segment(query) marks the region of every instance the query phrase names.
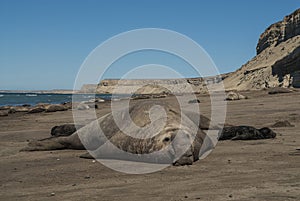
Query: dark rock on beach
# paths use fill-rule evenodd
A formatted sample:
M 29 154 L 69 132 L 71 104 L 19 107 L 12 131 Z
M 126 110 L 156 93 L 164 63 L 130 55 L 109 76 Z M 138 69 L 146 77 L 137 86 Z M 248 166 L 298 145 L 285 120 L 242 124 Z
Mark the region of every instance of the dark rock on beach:
M 275 123 L 270 127 L 272 127 L 276 128 L 277 127 L 294 127 L 294 125 L 292 125 L 289 121 L 285 120 L 283 121 L 279 121 Z

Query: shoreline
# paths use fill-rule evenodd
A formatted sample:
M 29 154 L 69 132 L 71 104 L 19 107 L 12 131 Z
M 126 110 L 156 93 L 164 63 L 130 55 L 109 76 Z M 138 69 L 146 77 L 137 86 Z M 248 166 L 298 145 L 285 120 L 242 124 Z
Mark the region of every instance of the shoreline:
M 300 92 L 270 95 L 263 91 L 249 91 L 244 93 L 249 99 L 228 102 L 226 123 L 233 125 L 249 125 L 259 128 L 271 125 L 279 120 L 288 120 L 296 127 L 289 127 L 273 128 L 278 134 L 275 139 L 242 141 L 226 141 L 218 142 L 217 146 L 209 156 L 189 166 L 177 167 L 169 167 L 163 170 L 149 174 L 139 175 L 132 175 L 116 172 L 93 160 L 78 158 L 86 151 L 76 150 L 64 150 L 33 152 L 18 152 L 30 141 L 49 137 L 51 128 L 55 126 L 73 122 L 72 110 L 61 111 L 50 113 L 43 112 L 39 113 L 14 113 L 5 117 L 0 117 L 0 135 L 1 139 L 0 160 L 1 169 L 0 174 L 1 197 L 6 200 L 79 200 L 85 199 L 94 200 L 131 200 L 217 200 L 224 201 L 229 199 L 258 201 L 263 200 L 288 200 L 296 201 L 299 196 L 299 182 L 300 178 L 299 171 L 300 164 L 299 144 L 300 110 L 299 112 Z M 197 94 L 200 101 L 199 106 L 203 115 L 210 116 L 210 100 L 208 96 Z M 98 118 L 110 112 L 110 102 L 104 102 L 96 111 Z M 175 97 L 169 96 L 160 100 L 176 103 Z M 142 99 L 131 102 L 138 104 Z M 80 111 L 85 114 L 91 110 Z M 187 98 L 185 105 L 189 106 Z M 86 119 L 87 123 L 92 120 Z

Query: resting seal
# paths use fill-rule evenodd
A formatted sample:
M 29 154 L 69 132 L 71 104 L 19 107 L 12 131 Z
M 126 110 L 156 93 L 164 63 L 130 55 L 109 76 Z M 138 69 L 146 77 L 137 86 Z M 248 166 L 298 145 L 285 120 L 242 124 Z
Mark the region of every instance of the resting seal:
M 68 136 L 72 134 L 78 129 L 84 126 L 80 125 L 75 126 L 75 124 L 63 124 L 65 125 L 55 126 L 51 129 L 51 136 L 56 137 L 64 136 Z M 77 126 L 77 129 L 76 128 Z
M 189 165 L 198 160 L 201 155 L 214 148 L 214 144 L 204 131 L 210 129 L 219 131 L 219 140 L 252 140 L 273 138 L 277 135 L 271 129 L 267 128 L 256 129 L 250 126 L 232 126 L 226 127 L 222 130 L 216 125 L 210 125 L 210 120 L 201 114 L 198 122 L 199 114 L 186 111 L 182 114 L 179 108 L 171 106 L 165 102 L 152 100 L 146 100 L 130 107 L 128 115 L 125 110 L 117 111 L 115 116 L 122 124 L 127 131 L 135 136 L 150 136 L 162 120 L 160 116 L 151 118 L 150 112 L 152 108 L 157 105 L 161 105 L 164 109 L 166 114 L 165 126 L 157 133 L 153 136 L 144 139 L 125 134 L 116 123 L 112 112 L 79 129 L 76 131 L 75 125 L 63 125 L 52 128 L 52 137 L 37 141 L 30 142 L 22 151 L 37 151 L 63 149 L 88 149 L 92 155 L 86 154 L 81 157 L 87 158 L 101 158 L 131 160 L 137 161 L 157 163 L 171 163 L 174 165 Z M 106 136 L 99 135 L 98 125 Z M 153 158 L 147 156 L 153 153 L 159 153 Z M 126 116 L 130 116 L 132 120 L 128 122 Z M 132 122 L 139 127 L 134 127 Z M 167 150 L 164 152 L 158 152 L 161 150 Z
M 145 128 L 151 124 L 155 127 L 162 121 L 161 117 L 151 117 L 150 111 L 153 106 L 160 105 L 164 108 L 166 115 L 165 125 L 161 131 L 152 137 L 143 139 L 130 136 L 124 134 L 114 120 L 114 116 L 110 113 L 75 131 L 73 126 L 66 126 L 56 127 L 52 130 L 57 130 L 59 134 L 43 140 L 30 142 L 22 151 L 36 151 L 62 149 L 87 149 L 93 152 L 93 157 L 101 158 L 120 159 L 132 160 L 159 163 L 171 163 L 174 165 L 189 165 L 198 160 L 201 155 L 207 151 L 212 149 L 214 146 L 211 140 L 202 129 L 208 129 L 210 124 L 210 120 L 202 115 L 200 117 L 200 121 L 195 121 L 198 114 L 190 112 L 186 112 L 182 114 L 179 108 L 173 107 L 163 101 L 148 100 L 134 105 L 128 109 L 132 122 L 128 122 L 123 119 L 127 114 L 124 110 L 118 111 L 115 117 L 119 118 L 126 129 L 137 136 L 141 134 L 146 136 L 151 134 L 154 129 L 137 129 L 131 125 L 133 121 L 140 128 Z M 166 149 L 167 151 L 157 154 L 155 158 L 136 157 L 136 155 L 146 155 L 155 152 Z M 107 139 L 112 144 L 105 149 L 99 150 L 101 146 L 107 143 Z M 98 124 L 106 137 L 100 137 L 97 128 Z M 121 152 L 130 153 L 133 155 L 123 157 Z M 112 148 L 113 145 L 119 149 L 117 151 Z M 63 136 L 71 133 L 70 130 L 75 132 L 68 136 Z M 90 158 L 89 154 L 83 157 Z M 68 132 L 63 133 L 65 128 Z
M 259 129 L 257 129 L 251 126 L 232 126 L 228 127 L 224 127 L 219 138 L 219 140 L 250 140 L 267 139 L 274 138 L 276 137 L 276 133 L 270 129 L 266 127 Z

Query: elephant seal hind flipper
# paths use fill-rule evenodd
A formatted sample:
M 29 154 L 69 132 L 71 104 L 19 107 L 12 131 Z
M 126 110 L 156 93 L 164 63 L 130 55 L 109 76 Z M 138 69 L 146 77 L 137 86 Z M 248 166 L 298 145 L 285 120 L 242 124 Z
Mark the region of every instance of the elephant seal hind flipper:
M 57 150 L 64 149 L 65 147 L 66 146 L 54 140 L 52 139 L 54 138 L 46 138 L 48 139 L 37 141 L 32 141 L 28 143 L 28 146 L 20 150 L 21 151 L 40 151 Z
M 72 134 L 72 135 L 64 137 L 51 137 L 40 140 L 38 140 L 32 141 L 28 143 L 27 147 L 24 148 L 19 151 L 47 151 L 52 150 L 71 149 L 76 149 L 78 150 L 85 149 L 80 140 L 77 134 L 77 133 Z

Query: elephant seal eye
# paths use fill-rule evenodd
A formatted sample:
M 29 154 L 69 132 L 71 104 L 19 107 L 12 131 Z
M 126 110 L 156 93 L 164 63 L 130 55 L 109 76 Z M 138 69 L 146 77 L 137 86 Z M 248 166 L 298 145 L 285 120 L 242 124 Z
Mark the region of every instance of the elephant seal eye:
M 163 141 L 165 142 L 169 142 L 170 140 L 170 138 L 169 137 L 165 137 Z

